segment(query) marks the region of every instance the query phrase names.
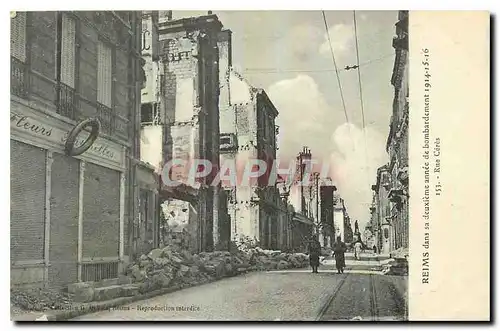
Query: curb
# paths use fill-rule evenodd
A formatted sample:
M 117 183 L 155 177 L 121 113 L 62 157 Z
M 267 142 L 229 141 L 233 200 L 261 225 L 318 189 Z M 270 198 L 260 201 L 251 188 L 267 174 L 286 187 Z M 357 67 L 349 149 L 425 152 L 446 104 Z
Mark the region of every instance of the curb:
M 198 286 L 219 281 L 224 278 L 231 278 L 229 277 L 224 277 L 189 285 L 180 285 L 161 289 L 130 297 L 117 298 L 104 302 L 92 304 L 84 308 L 76 310 L 64 311 L 51 315 L 47 315 L 48 321 L 62 321 L 71 319 L 80 316 L 105 310 L 147 299 L 175 292 L 180 290 Z
M 143 300 L 158 296 L 175 292 L 179 290 L 197 286 L 218 281 L 219 279 L 213 279 L 215 280 L 201 282 L 193 285 L 181 285 L 157 290 L 135 296 L 116 298 L 108 301 L 91 303 L 86 306 L 81 306 L 81 309 L 68 310 L 53 312 L 36 312 L 46 316 L 49 321 L 65 321 L 80 316 L 105 310 Z M 17 320 L 13 320 L 18 323 L 36 321 L 34 320 L 29 321 L 23 320 Z
M 175 292 L 180 290 L 216 282 L 226 278 L 232 278 L 238 276 L 250 274 L 257 271 L 252 270 L 247 272 L 231 276 L 224 276 L 222 277 L 204 281 L 191 285 L 180 285 L 161 289 L 134 296 L 117 298 L 102 302 L 89 303 L 85 307 L 83 303 L 80 309 L 56 311 L 52 312 L 37 312 L 35 314 L 45 315 L 50 322 L 69 320 L 80 316 L 105 310 L 147 299 Z M 28 313 L 34 317 L 27 319 L 23 318 L 18 320 L 14 319 L 12 320 L 18 323 L 29 322 L 33 322 L 41 316 L 34 316 L 35 313 Z
M 80 309 L 68 310 L 62 310 L 50 312 L 35 312 L 47 317 L 48 322 L 62 321 L 66 321 L 81 316 L 102 311 L 132 303 L 175 292 L 180 290 L 199 286 L 219 281 L 228 278 L 232 278 L 243 275 L 246 275 L 263 271 L 261 270 L 249 270 L 249 271 L 238 274 L 237 275 L 225 276 L 204 281 L 191 285 L 180 285 L 161 289 L 134 296 L 117 298 L 108 301 L 89 303 L 85 307 L 83 303 Z M 15 323 L 33 322 L 39 317 L 33 316 L 33 319 L 25 319 L 23 318 L 18 320 L 12 319 Z M 29 313 L 29 315 L 33 314 L 34 316 L 35 313 Z

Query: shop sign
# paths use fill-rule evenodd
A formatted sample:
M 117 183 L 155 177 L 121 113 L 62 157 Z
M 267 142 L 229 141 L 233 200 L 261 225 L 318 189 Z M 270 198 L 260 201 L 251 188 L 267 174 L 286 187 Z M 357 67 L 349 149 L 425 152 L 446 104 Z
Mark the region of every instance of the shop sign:
M 11 129 L 23 132 L 33 136 L 47 140 L 58 145 L 64 145 L 69 134 L 69 132 L 41 122 L 33 118 L 17 113 L 11 111 L 10 117 Z M 112 148 L 109 144 L 105 144 L 99 137 L 94 144 L 83 154 L 92 154 L 98 157 L 106 159 L 117 163 L 121 163 L 121 153 Z M 84 131 L 76 138 L 75 147 L 77 147 L 84 143 L 90 133 Z

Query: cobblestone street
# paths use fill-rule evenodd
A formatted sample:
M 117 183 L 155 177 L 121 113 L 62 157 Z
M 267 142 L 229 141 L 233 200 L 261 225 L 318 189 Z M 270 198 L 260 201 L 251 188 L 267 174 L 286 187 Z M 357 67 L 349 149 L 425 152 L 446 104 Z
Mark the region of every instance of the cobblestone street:
M 110 311 L 105 311 L 82 316 L 73 320 L 78 321 L 109 320 L 171 320 L 221 320 L 228 321 L 232 320 L 289 321 L 293 320 L 310 321 L 319 320 L 358 319 L 371 320 L 375 314 L 379 320 L 403 320 L 405 304 L 401 305 L 402 296 L 406 290 L 406 277 L 371 275 L 366 271 L 348 271 L 343 275 L 338 275 L 332 270 L 324 270 L 318 274 L 312 274 L 306 270 L 295 271 L 257 272 L 226 279 L 213 283 L 187 289 L 132 304 Z

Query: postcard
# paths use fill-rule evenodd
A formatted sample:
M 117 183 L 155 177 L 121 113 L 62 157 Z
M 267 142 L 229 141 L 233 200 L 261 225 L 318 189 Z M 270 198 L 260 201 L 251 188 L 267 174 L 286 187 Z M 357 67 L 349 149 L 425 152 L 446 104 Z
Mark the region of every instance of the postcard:
M 317 11 L 11 11 L 10 116 L 10 229 L 11 319 L 15 321 L 490 321 L 490 13 L 475 11 Z

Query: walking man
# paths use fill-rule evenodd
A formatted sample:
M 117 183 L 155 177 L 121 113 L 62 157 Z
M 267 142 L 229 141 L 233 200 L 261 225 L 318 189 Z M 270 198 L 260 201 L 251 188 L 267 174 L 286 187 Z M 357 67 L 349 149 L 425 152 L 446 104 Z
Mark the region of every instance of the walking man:
M 318 240 L 315 236 L 313 236 L 310 241 L 308 249 L 309 251 L 309 256 L 310 264 L 312 268 L 312 272 L 314 273 L 318 273 L 319 261 L 319 260 L 321 253 L 321 246 Z

